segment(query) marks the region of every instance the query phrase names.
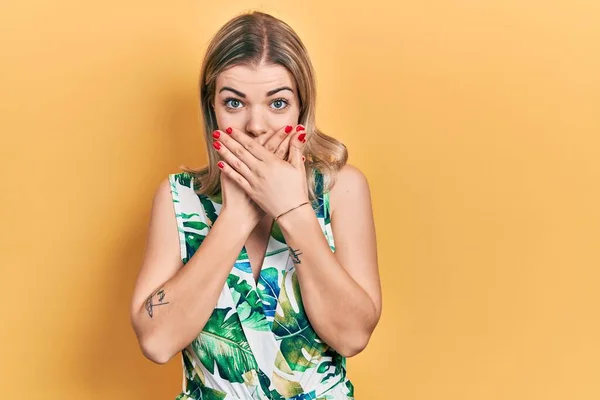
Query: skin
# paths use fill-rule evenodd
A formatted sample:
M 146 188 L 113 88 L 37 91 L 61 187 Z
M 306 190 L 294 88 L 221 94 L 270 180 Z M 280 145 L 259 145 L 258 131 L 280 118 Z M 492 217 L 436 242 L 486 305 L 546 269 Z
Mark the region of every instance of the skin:
M 289 71 L 281 66 L 263 64 L 257 69 L 244 66 L 234 66 L 220 73 L 216 81 L 216 87 L 213 105 L 219 128 L 223 133 L 227 128 L 231 128 L 276 154 L 281 160 L 288 157 L 292 133 L 302 129 L 297 126 L 300 113 L 299 98 L 295 81 Z M 239 219 L 250 215 L 250 224 L 256 226 L 248 238 L 246 246 L 255 279 L 259 274 L 273 220 L 272 216 L 266 214 L 237 184 L 233 184 L 231 180 L 239 180 L 241 176 L 232 176 L 232 174 L 221 174 L 221 187 L 224 199 L 224 213 L 237 212 Z M 247 207 L 248 201 L 253 203 L 255 207 Z M 286 127 L 293 130 L 286 133 Z
M 382 305 L 377 261 L 375 232 L 369 186 L 364 174 L 354 166 L 347 164 L 338 172 L 338 179 L 330 194 L 332 227 L 336 244 L 336 252 L 332 253 L 310 205 L 305 205 L 284 214 L 278 220 L 296 268 L 306 312 L 317 334 L 332 347 L 345 356 L 353 356 L 365 348 L 380 318 Z M 308 200 L 301 142 L 296 131 L 288 142 L 289 162 L 282 160 L 262 145 L 271 146 L 269 139 L 284 126 L 296 124 L 300 109 L 293 77 L 284 67 L 276 65 L 262 65 L 255 69 L 243 66 L 236 66 L 220 74 L 217 80 L 215 107 L 219 129 L 214 140 L 222 145 L 218 151 L 225 162 L 221 172 L 232 181 L 266 213 L 262 221 L 248 238 L 247 247 L 255 280 L 260 270 L 273 218 Z M 267 92 L 282 87 L 290 88 L 267 97 Z M 272 101 L 279 98 L 286 100 L 288 105 L 283 101 Z
M 215 104 L 221 148 L 218 152 L 224 161 L 221 177 L 223 204 L 220 214 L 200 247 L 182 269 L 176 218 L 172 202 L 169 178 L 162 180 L 154 195 L 145 253 L 132 296 L 130 316 L 142 353 L 155 363 L 164 364 L 190 344 L 202 329 L 213 311 L 234 262 L 245 243 L 255 275 L 263 261 L 266 242 L 273 218 L 307 200 L 307 184 L 302 153 L 305 143 L 299 140 L 303 130 L 297 126 L 299 112 L 294 79 L 283 67 L 262 65 L 256 69 L 234 67 L 218 76 Z M 336 183 L 330 192 L 331 220 L 336 252 L 331 251 L 312 208 L 306 204 L 281 216 L 277 221 L 283 233 L 296 269 L 306 312 L 317 334 L 343 356 L 351 357 L 364 349 L 381 315 L 381 292 L 377 265 L 376 242 L 369 187 L 365 176 L 355 167 L 347 163 L 338 173 Z M 228 105 L 242 110 L 229 110 L 223 107 L 224 86 L 230 86 L 246 95 L 243 105 L 233 102 Z M 284 106 L 280 103 L 274 104 L 273 100 L 284 95 L 295 101 L 283 111 L 276 110 Z M 266 97 L 268 91 L 287 85 L 293 90 Z M 288 134 L 284 131 L 287 125 L 294 130 Z M 231 127 L 231 136 L 223 131 Z

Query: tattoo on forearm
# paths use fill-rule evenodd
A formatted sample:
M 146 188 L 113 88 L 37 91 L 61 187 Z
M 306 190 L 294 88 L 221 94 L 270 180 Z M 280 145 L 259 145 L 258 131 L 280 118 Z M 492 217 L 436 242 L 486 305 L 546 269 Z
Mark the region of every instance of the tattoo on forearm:
M 165 302 L 164 300 L 165 296 L 165 293 L 162 287 L 161 287 L 147 298 L 145 305 L 145 307 L 151 319 L 153 316 L 153 309 L 155 306 L 159 306 L 169 304 L 169 302 Z M 157 301 L 159 302 L 155 303 L 155 299 L 152 299 L 156 296 L 158 297 Z
M 299 256 L 304 253 L 299 252 L 299 248 L 295 250 L 290 247 L 288 247 L 292 257 L 292 261 L 296 264 L 300 264 L 301 262 Z

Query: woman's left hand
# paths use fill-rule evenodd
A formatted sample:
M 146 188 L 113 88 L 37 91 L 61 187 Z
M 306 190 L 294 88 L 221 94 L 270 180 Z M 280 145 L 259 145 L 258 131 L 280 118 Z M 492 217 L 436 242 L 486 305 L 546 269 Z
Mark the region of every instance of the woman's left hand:
M 309 200 L 308 193 L 305 167 L 302 154 L 303 145 L 306 141 L 302 135 L 305 131 L 290 133 L 288 161 L 284 161 L 279 157 L 266 149 L 260 144 L 239 130 L 228 128 L 225 132 L 218 130 L 219 134 L 213 145 L 218 142 L 221 146 L 217 151 L 227 165 L 220 173 L 226 173 L 235 182 L 240 185 L 253 200 L 268 214 L 273 218 Z

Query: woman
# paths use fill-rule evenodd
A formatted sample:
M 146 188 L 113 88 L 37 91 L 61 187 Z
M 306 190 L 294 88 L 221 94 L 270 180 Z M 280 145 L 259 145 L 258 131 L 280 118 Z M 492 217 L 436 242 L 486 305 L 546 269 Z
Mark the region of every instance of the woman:
M 267 14 L 255 12 L 238 16 L 223 26 L 208 46 L 200 78 L 201 103 L 210 164 L 202 170 L 169 175 L 157 189 L 154 199 L 145 257 L 136 284 L 131 306 L 132 323 L 144 355 L 161 365 L 182 351 L 184 379 L 183 391 L 176 399 L 354 399 L 353 385 L 346 375 L 346 359 L 364 350 L 381 314 L 381 296 L 369 186 L 362 172 L 346 163 L 347 153 L 344 145 L 315 127 L 315 85 L 312 65 L 302 42 L 287 24 Z

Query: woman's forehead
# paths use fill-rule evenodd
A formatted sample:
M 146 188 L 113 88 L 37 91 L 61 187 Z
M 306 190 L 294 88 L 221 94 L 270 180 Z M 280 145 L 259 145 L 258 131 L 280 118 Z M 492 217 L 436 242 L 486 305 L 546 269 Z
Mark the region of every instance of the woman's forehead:
M 288 86 L 295 90 L 295 83 L 292 75 L 286 68 L 280 65 L 262 65 L 258 67 L 253 67 L 238 65 L 229 68 L 221 73 L 217 76 L 216 85 L 217 93 L 224 86 L 232 87 L 242 92 L 249 91 L 257 92 L 264 91 L 263 97 L 269 91 L 277 87 Z

